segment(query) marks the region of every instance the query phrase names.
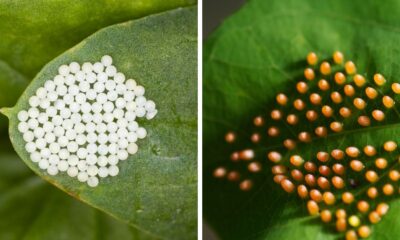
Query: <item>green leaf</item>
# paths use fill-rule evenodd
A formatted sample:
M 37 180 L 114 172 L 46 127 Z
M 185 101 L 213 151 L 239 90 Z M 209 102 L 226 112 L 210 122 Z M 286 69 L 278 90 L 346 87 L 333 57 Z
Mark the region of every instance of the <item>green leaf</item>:
M 14 147 L 19 155 L 31 169 L 48 181 L 77 198 L 113 216 L 154 235 L 172 239 L 195 239 L 197 232 L 197 161 L 196 156 L 197 134 L 197 37 L 196 8 L 183 8 L 112 26 L 98 32 L 47 64 L 27 88 L 14 108 L 1 110 L 10 118 L 10 137 Z M 69 177 L 65 173 L 51 177 L 29 159 L 29 155 L 24 148 L 25 144 L 17 128 L 17 112 L 28 107 L 28 98 L 34 94 L 37 88 L 56 75 L 60 65 L 74 61 L 82 63 L 86 61 L 96 61 L 106 54 L 112 55 L 115 66 L 128 77 L 132 77 L 146 88 L 146 96 L 157 104 L 158 113 L 156 118 L 151 121 L 139 121 L 147 130 L 148 134 L 145 140 L 139 141 L 139 152 L 119 164 L 120 174 L 116 177 L 102 179 L 98 187 L 92 188 Z
M 0 106 L 10 106 L 15 104 L 21 94 L 28 84 L 30 82 L 26 78 L 19 73 L 13 69 L 6 63 L 0 60 Z M 1 115 L 0 118 L 0 132 L 3 132 L 3 129 L 6 129 L 7 125 L 7 120 L 5 116 Z
M 0 4 L 0 33 L 1 37 L 0 46 L 0 59 L 6 62 L 13 68 L 25 75 L 31 78 L 48 62 L 66 50 L 72 47 L 94 32 L 104 27 L 117 23 L 139 18 L 154 13 L 161 12 L 166 10 L 195 4 L 196 0 L 154 0 L 138 1 L 120 0 L 106 1 L 88 0 L 73 2 L 62 0 L 53 1 L 43 0 L 36 1 L 24 0 L 19 1 L 2 1 Z
M 306 159 L 315 158 L 315 152 L 355 145 L 360 148 L 367 144 L 374 145 L 382 154 L 382 145 L 385 141 L 393 140 L 398 142 L 400 133 L 398 109 L 385 110 L 381 102 L 382 93 L 393 95 L 390 89 L 391 82 L 398 82 L 400 72 L 398 57 L 400 36 L 398 30 L 399 22 L 395 20 L 400 12 L 397 1 L 376 2 L 372 1 L 328 1 L 322 3 L 318 1 L 271 1 L 253 0 L 246 4 L 241 10 L 226 21 L 212 36 L 206 43 L 204 57 L 204 102 L 203 106 L 204 176 L 204 216 L 222 239 L 336 239 L 343 235 L 336 232 L 334 224 L 325 225 L 316 217 L 309 217 L 305 201 L 284 192 L 281 187 L 274 182 L 271 171 L 272 163 L 267 160 L 266 155 L 271 150 L 282 150 L 285 162 L 290 154 L 296 153 L 304 155 Z M 326 138 L 319 138 L 308 144 L 300 143 L 294 151 L 284 150 L 280 141 L 267 137 L 265 127 L 258 129 L 252 124 L 253 118 L 259 115 L 267 117 L 266 124 L 270 126 L 273 122 L 268 117 L 271 110 L 278 107 L 275 101 L 276 93 L 285 92 L 291 100 L 300 96 L 295 90 L 295 83 L 304 79 L 303 70 L 306 65 L 305 58 L 308 52 L 313 51 L 317 53 L 321 60 L 331 60 L 332 53 L 337 50 L 342 51 L 346 58 L 355 62 L 359 73 L 365 75 L 369 86 L 374 86 L 372 77 L 375 72 L 381 72 L 389 82 L 385 86 L 379 88 L 379 97 L 373 101 L 369 101 L 365 112 L 356 111 L 370 115 L 373 108 L 380 108 L 386 112 L 386 120 L 379 124 L 371 118 L 372 127 L 362 129 L 357 124 L 357 118 L 353 117 L 345 122 L 345 130 L 338 134 L 331 134 Z M 382 201 L 389 201 L 391 209 L 381 222 L 371 226 L 372 232 L 371 239 L 400 239 L 398 230 L 400 202 L 395 199 L 383 198 L 375 201 L 369 200 L 372 206 Z M 239 190 L 238 183 L 213 178 L 213 170 L 219 166 L 225 166 L 229 170 L 238 170 L 244 177 L 254 180 L 253 190 L 246 192 Z M 256 159 L 262 163 L 263 168 L 260 173 L 248 173 L 246 162 L 232 163 L 228 158 L 233 151 L 252 147 L 256 153 Z M 279 124 L 285 136 L 289 134 L 288 130 L 298 131 L 302 129 L 312 132 L 315 126 L 302 118 L 298 126 L 284 128 L 285 123 Z M 225 133 L 231 130 L 237 132 L 239 141 L 233 145 L 227 144 L 224 140 Z M 265 139 L 258 145 L 251 143 L 249 137 L 255 131 L 260 132 Z M 395 154 L 387 155 L 389 164 L 398 169 L 397 156 L 399 151 Z M 373 158 L 366 158 L 361 159 L 369 168 L 374 166 Z M 318 123 L 327 126 L 331 122 L 320 117 Z M 370 186 L 364 179 L 360 177 L 360 186 Z M 383 177 L 376 185 L 380 187 L 388 179 Z M 357 94 L 366 97 L 362 89 L 357 89 Z M 351 100 L 347 97 L 344 104 L 351 106 Z M 317 91 L 315 83 L 309 92 Z M 324 94 L 322 98 L 329 102 L 329 96 Z M 362 177 L 364 173 L 358 175 L 350 173 L 351 176 Z M 363 215 L 363 223 L 369 223 Z M 285 112 L 294 110 L 287 107 Z M 347 190 L 354 192 L 349 186 Z M 353 204 L 349 209 L 355 209 Z M 336 113 L 339 107 L 335 106 Z
M 0 201 L 0 239 L 48 240 L 57 239 L 63 239 L 67 240 L 72 239 L 80 240 L 89 239 L 119 239 L 123 240 L 134 239 L 155 239 L 153 236 L 149 235 L 116 220 L 99 211 L 80 202 L 67 195 L 44 181 L 34 174 L 18 157 L 15 153 L 9 153 L 2 149 L 0 156 Z M 10 143 L 2 139 L 1 142 L 3 148 L 11 148 Z

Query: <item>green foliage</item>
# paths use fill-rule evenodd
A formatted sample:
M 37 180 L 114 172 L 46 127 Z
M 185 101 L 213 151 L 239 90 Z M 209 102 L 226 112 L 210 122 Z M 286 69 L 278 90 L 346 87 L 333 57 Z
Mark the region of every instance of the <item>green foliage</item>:
M 66 1 L 22 1 L 4 1 L 0 3 L 0 107 L 10 107 L 14 105 L 32 78 L 37 75 L 14 109 L 3 110 L 10 115 L 10 131 L 15 132 L 15 112 L 26 104 L 26 99 L 46 78 L 54 76 L 59 64 L 70 61 L 97 61 L 104 53 L 113 56 L 118 69 L 145 86 L 148 96 L 156 101 L 159 111 L 157 117 L 150 123 L 143 122 L 150 136 L 140 143 L 140 151 L 122 166 L 120 174 L 112 179 L 105 179 L 97 189 L 91 189 L 63 175 L 52 178 L 43 173 L 31 162 L 23 149 L 22 140 L 17 131 L 12 136 L 17 152 L 34 172 L 80 200 L 107 213 L 103 213 L 68 196 L 33 175 L 11 150 L 11 146 L 6 138 L 6 116 L 0 116 L 1 149 L 0 156 L 0 203 L 0 239 L 157 239 L 161 238 L 194 239 L 197 231 L 197 204 L 196 123 L 197 37 L 196 8 L 178 8 L 196 4 L 194 0 L 106 1 L 81 1 L 73 3 Z M 179 9 L 156 15 L 152 14 L 175 8 Z M 113 220 L 108 215 L 112 215 L 122 221 Z M 81 42 L 85 38 L 97 31 L 97 33 Z M 122 24 L 107 27 L 118 22 Z M 136 21 L 127 21 L 143 17 Z
M 208 40 L 205 47 L 204 62 L 204 86 L 203 122 L 204 160 L 204 214 L 207 221 L 223 239 L 314 239 L 337 239 L 338 235 L 331 224 L 325 228 L 318 218 L 308 216 L 305 201 L 284 192 L 272 179 L 271 166 L 265 155 L 269 150 L 277 149 L 282 144 L 273 139 L 267 139 L 258 146 L 250 143 L 249 136 L 255 129 L 252 125 L 252 119 L 258 115 L 267 116 L 272 109 L 276 107 L 275 95 L 280 92 L 286 92 L 291 98 L 295 92 L 295 82 L 303 80 L 302 73 L 306 64 L 304 60 L 308 52 L 314 51 L 323 59 L 329 59 L 334 50 L 339 50 L 356 63 L 359 73 L 363 74 L 371 83 L 373 74 L 379 70 L 390 82 L 398 81 L 400 70 L 397 56 L 400 49 L 398 43 L 400 36 L 398 31 L 399 23 L 395 20 L 400 12 L 399 3 L 395 1 L 378 2 L 372 1 L 331 1 L 323 2 L 311 0 L 305 1 L 272 1 L 252 0 L 223 24 Z M 358 147 L 370 144 L 380 148 L 386 140 L 397 140 L 400 133 L 399 118 L 396 108 L 387 112 L 387 119 L 381 123 L 374 123 L 373 127 L 362 129 L 356 124 L 356 119 L 349 119 L 343 132 L 313 141 L 309 144 L 300 144 L 294 151 L 311 158 L 311 153 L 354 145 Z M 370 239 L 400 239 L 398 228 L 400 201 L 393 199 L 390 203 L 391 209 L 381 222 L 372 227 L 373 233 Z M 230 169 L 238 169 L 246 177 L 254 179 L 255 185 L 251 191 L 247 192 L 240 191 L 237 184 L 216 179 L 212 175 L 214 168 L 224 164 Z M 230 152 L 248 147 L 254 148 L 264 166 L 262 172 L 257 174 L 247 174 L 245 164 L 234 164 L 229 161 Z M 224 134 L 230 130 L 236 131 L 241 139 L 235 146 L 224 143 Z M 296 131 L 303 129 L 312 132 L 311 124 L 303 121 L 297 127 L 289 128 Z M 376 107 L 382 108 L 380 100 L 370 101 L 366 113 Z M 396 167 L 397 156 L 393 155 L 388 159 L 392 165 Z M 379 90 L 384 93 L 390 91 L 390 83 Z M 320 120 L 326 126 L 330 123 L 325 120 Z M 265 130 L 261 134 L 266 137 Z
M 5 109 L 4 113 L 10 118 L 10 137 L 16 151 L 29 167 L 45 179 L 77 198 L 122 220 L 140 229 L 161 237 L 177 239 L 196 238 L 197 217 L 196 139 L 197 123 L 196 96 L 197 80 L 196 67 L 197 51 L 196 8 L 185 8 L 171 11 L 116 25 L 103 29 L 48 63 L 31 83 L 12 109 Z M 120 164 L 120 173 L 118 177 L 102 179 L 98 187 L 92 188 L 69 177 L 65 174 L 50 176 L 29 159 L 29 155 L 24 148 L 24 141 L 17 128 L 17 114 L 20 110 L 28 108 L 28 100 L 43 83 L 57 74 L 59 65 L 73 61 L 82 62 L 99 60 L 104 53 L 111 55 L 117 68 L 127 76 L 135 79 L 146 87 L 146 95 L 157 103 L 159 112 L 155 120 L 138 122 L 148 130 L 148 137 L 139 143 L 140 151 Z

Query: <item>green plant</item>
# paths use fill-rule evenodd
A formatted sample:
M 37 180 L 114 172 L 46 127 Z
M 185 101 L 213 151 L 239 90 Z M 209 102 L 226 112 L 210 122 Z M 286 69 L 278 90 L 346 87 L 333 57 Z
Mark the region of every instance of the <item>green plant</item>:
M 43 209 L 18 209 L 19 216 L 8 221 L 4 216 L 0 225 L 0 238 L 11 239 L 53 239 L 61 235 L 63 239 L 82 239 L 103 237 L 113 239 L 156 239 L 160 238 L 193 239 L 196 235 L 197 208 L 196 148 L 196 62 L 197 27 L 195 7 L 176 8 L 180 6 L 194 5 L 194 1 L 150 1 L 144 4 L 126 1 L 118 1 L 114 3 L 94 1 L 82 1 L 78 3 L 41 1 L 33 3 L 29 1 L 1 3 L 0 28 L 3 37 L 0 46 L 1 70 L 0 77 L 4 99 L 0 104 L 2 111 L 10 120 L 10 137 L 19 156 L 36 174 L 92 207 L 102 210 L 106 215 L 90 208 L 53 189 L 31 175 L 19 164 L 15 164 L 15 169 L 6 171 L 8 165 L 14 166 L 12 162 L 18 160 L 6 140 L 5 122 L 2 118 L 4 149 L 4 193 L 10 192 L 9 200 L 4 194 L 3 201 L 9 203 L 1 210 L 5 214 L 20 207 L 22 192 L 33 184 L 42 187 L 32 188 L 32 196 L 26 199 L 33 208 L 39 205 L 45 195 L 54 196 Z M 125 161 L 117 178 L 105 178 L 95 189 L 70 178 L 65 174 L 50 176 L 30 160 L 29 154 L 25 151 L 22 136 L 17 130 L 17 112 L 28 106 L 28 100 L 45 81 L 54 77 L 60 65 L 75 61 L 80 63 L 98 60 L 104 54 L 112 55 L 116 66 L 128 76 L 134 77 L 145 86 L 148 94 L 156 102 L 159 113 L 151 123 L 144 121 L 150 137 L 141 144 L 139 152 Z M 58 216 L 52 213 L 69 214 L 77 220 L 81 214 L 86 224 L 76 224 L 69 226 L 68 217 L 63 216 L 57 221 L 50 221 Z M 26 234 L 19 228 L 8 228 L 9 224 L 23 224 L 32 227 Z M 52 231 L 40 230 L 50 222 Z M 21 181 L 21 190 L 12 182 Z M 25 91 L 21 93 L 34 75 L 36 75 Z M 55 206 L 53 201 L 60 201 L 60 209 Z M 96 227 L 103 229 L 96 233 L 92 230 Z M 115 217 L 121 221 L 109 219 L 108 215 Z M 35 213 L 41 218 L 34 222 Z M 85 213 L 94 217 L 85 219 Z M 18 103 L 12 108 L 19 96 Z M 11 170 L 16 171 L 14 176 Z
M 372 228 L 370 239 L 397 239 L 396 223 L 399 204 L 397 196 L 398 151 L 396 147 L 398 140 L 397 87 L 396 59 L 388 53 L 399 50 L 395 44 L 399 36 L 393 30 L 397 24 L 390 19 L 399 12 L 394 2 L 377 5 L 371 1 L 357 1 L 350 3 L 343 1 L 328 2 L 306 1 L 297 2 L 253 0 L 235 15 L 224 23 L 206 43 L 204 58 L 204 123 L 204 189 L 204 217 L 223 239 L 295 239 L 300 236 L 306 239 L 336 239 L 340 236 L 352 239 L 362 237 L 369 235 L 367 227 L 360 228 L 359 220 Z M 342 220 L 333 215 L 338 208 L 346 209 L 347 214 L 344 223 L 348 232 L 342 234 Z M 386 206 L 378 203 L 389 203 L 390 211 L 375 225 L 379 215 L 368 215 L 375 210 L 386 212 Z M 351 63 L 340 63 L 340 54 L 331 55 L 338 50 L 342 50 L 346 60 L 355 62 L 356 72 Z M 309 54 L 308 67 L 305 58 L 310 51 L 315 51 L 320 61 L 314 62 L 315 55 Z M 367 189 L 378 189 L 379 196 L 375 198 Z M 347 73 L 336 77 L 334 73 L 342 71 Z M 317 167 L 315 177 L 310 173 Z M 220 180 L 221 177 L 229 179 L 233 182 Z M 363 8 L 363 12 L 352 11 Z M 323 225 L 321 220 L 329 223 Z

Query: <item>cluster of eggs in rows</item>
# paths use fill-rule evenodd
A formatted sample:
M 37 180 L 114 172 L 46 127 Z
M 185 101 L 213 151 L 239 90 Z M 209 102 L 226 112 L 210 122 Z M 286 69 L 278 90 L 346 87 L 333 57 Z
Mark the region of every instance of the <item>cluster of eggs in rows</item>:
M 389 94 L 382 94 L 386 80 L 380 73 L 373 75 L 373 83 L 368 82 L 365 77 L 358 73 L 355 64 L 351 61 L 344 62 L 344 55 L 338 51 L 333 54 L 333 62 L 340 67 L 344 67 L 344 72 L 338 71 L 332 75 L 334 66 L 324 60 L 317 68 L 318 58 L 315 53 L 308 54 L 307 61 L 310 66 L 304 70 L 305 81 L 299 81 L 296 86 L 296 94 L 277 93 L 276 101 L 279 107 L 270 111 L 267 117 L 257 116 L 253 122 L 256 127 L 264 127 L 267 122 L 272 124 L 266 128 L 266 137 L 257 132 L 251 134 L 250 139 L 252 143 L 259 143 L 263 138 L 269 139 L 278 139 L 281 143 L 276 149 L 285 148 L 283 151 L 274 150 L 267 153 L 267 158 L 275 164 L 272 168 L 274 179 L 286 192 L 297 192 L 302 199 L 308 199 L 307 207 L 311 215 L 319 214 L 323 222 L 331 222 L 335 212 L 336 220 L 336 229 L 340 232 L 346 231 L 346 239 L 364 238 L 370 236 L 370 229 L 367 224 L 362 224 L 359 214 L 367 214 L 370 223 L 377 223 L 388 210 L 389 206 L 383 202 L 373 206 L 364 199 L 355 200 L 361 195 L 367 199 L 377 199 L 379 191 L 385 196 L 391 196 L 398 192 L 397 182 L 400 178 L 400 174 L 398 170 L 389 167 L 391 161 L 384 157 L 376 157 L 377 149 L 370 145 L 364 147 L 363 151 L 366 157 L 374 157 L 374 167 L 366 166 L 364 161 L 359 160 L 361 151 L 357 147 L 351 146 L 343 150 L 335 149 L 329 153 L 321 151 L 316 154 L 316 161 L 312 160 L 306 161 L 299 155 L 293 155 L 284 161 L 282 156 L 288 151 L 295 149 L 297 144 L 311 142 L 313 138 L 323 137 L 349 129 L 364 128 L 384 121 L 386 116 L 395 105 L 395 95 L 400 94 L 400 83 L 391 83 L 391 90 Z M 253 181 L 247 177 L 243 179 L 242 175 L 247 175 L 235 170 L 229 170 L 225 167 L 217 167 L 214 171 L 214 176 L 218 178 L 226 178 L 231 181 L 240 181 L 239 188 L 245 191 L 252 189 Z M 263 163 L 255 160 L 256 156 L 254 149 L 249 148 L 239 151 L 234 151 L 229 158 L 235 162 L 242 160 L 248 163 L 247 168 L 250 173 L 261 172 Z M 344 191 L 346 184 L 357 185 L 360 180 L 372 185 L 387 176 L 388 180 L 381 187 L 371 186 L 363 192 L 355 194 L 350 190 Z M 359 212 L 350 215 L 346 212 L 346 208 L 335 208 L 335 204 L 339 200 L 349 208 L 354 204 Z M 398 145 L 392 141 L 386 141 L 383 146 L 385 153 L 393 153 Z M 235 142 L 237 135 L 232 132 L 228 132 L 224 138 L 229 143 Z M 355 174 L 359 173 L 362 179 L 355 180 L 345 174 L 346 170 L 352 170 Z M 298 130 L 304 126 L 312 127 L 313 131 Z M 337 160 L 332 164 L 326 164 L 331 159 Z M 281 128 L 273 122 L 283 123 Z M 347 157 L 349 161 L 339 161 Z M 303 118 L 309 123 L 304 125 Z M 285 117 L 285 112 L 290 112 Z
M 86 62 L 81 65 L 77 62 L 61 65 L 58 70 L 58 75 L 44 83 L 28 101 L 29 107 L 18 112 L 18 129 L 26 143 L 25 150 L 29 153 L 31 161 L 37 164 L 40 169 L 46 170 L 49 175 L 56 175 L 61 172 L 65 172 L 71 177 L 75 177 L 81 182 L 85 182 L 92 187 L 96 187 L 99 183 L 99 178 L 119 175 L 118 162 L 128 159 L 129 155 L 136 154 L 138 150 L 137 141 L 146 137 L 147 131 L 137 123 L 137 118 L 145 118 L 149 120 L 155 117 L 157 110 L 154 102 L 145 98 L 145 88 L 132 79 L 127 79 L 123 73 L 117 71 L 110 56 L 104 55 L 99 62 L 92 63 Z

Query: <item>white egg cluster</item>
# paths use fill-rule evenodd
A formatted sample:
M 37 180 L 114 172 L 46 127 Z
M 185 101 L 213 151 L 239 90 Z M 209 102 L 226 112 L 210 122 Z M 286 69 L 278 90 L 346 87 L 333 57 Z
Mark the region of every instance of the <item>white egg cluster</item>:
M 144 97 L 145 90 L 143 86 L 138 85 L 135 80 L 131 79 L 126 80 L 124 74 L 117 71 L 116 67 L 112 65 L 112 58 L 107 55 L 102 57 L 100 62 L 92 63 L 86 62 L 81 65 L 76 62 L 60 66 L 58 70 L 59 74 L 52 79 L 45 82 L 44 86 L 37 89 L 36 94 L 29 99 L 30 109 L 22 110 L 18 113 L 18 128 L 26 142 L 25 148 L 33 162 L 37 163 L 40 169 L 47 170 L 47 174 L 54 175 L 64 171 L 71 177 L 76 177 L 81 182 L 85 182 L 92 187 L 98 186 L 99 178 L 119 175 L 118 162 L 126 160 L 129 154 L 134 154 L 138 151 L 137 140 L 145 138 L 147 134 L 146 129 L 137 125 L 136 118 L 144 117 L 149 120 L 155 117 L 157 110 L 154 102 Z

